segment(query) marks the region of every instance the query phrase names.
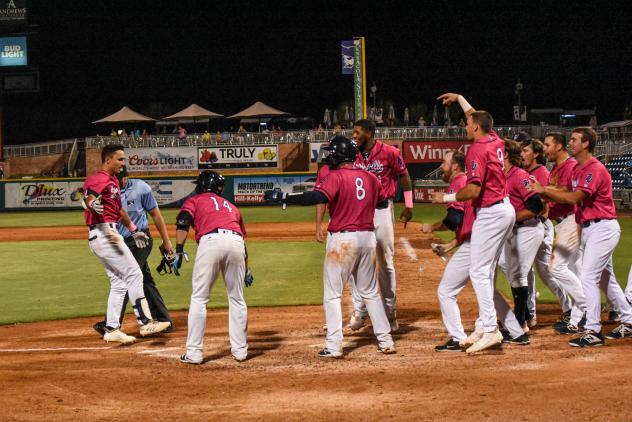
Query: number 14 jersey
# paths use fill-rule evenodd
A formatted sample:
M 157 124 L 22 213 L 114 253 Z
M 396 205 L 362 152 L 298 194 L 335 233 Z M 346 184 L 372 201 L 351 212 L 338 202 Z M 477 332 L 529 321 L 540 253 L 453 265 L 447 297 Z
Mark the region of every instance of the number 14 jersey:
M 242 217 L 237 207 L 233 204 L 220 196 L 210 192 L 200 193 L 187 198 L 180 211 L 186 211 L 193 217 L 193 227 L 195 231 L 196 243 L 203 235 L 219 229 L 231 230 L 240 234 L 245 237 L 246 232 Z
M 374 231 L 374 213 L 378 203 L 386 199 L 378 178 L 373 174 L 361 169 L 342 168 L 340 169 L 332 170 L 315 186 L 315 190 L 323 193 L 328 199 L 330 218 L 328 232 L 357 231 Z

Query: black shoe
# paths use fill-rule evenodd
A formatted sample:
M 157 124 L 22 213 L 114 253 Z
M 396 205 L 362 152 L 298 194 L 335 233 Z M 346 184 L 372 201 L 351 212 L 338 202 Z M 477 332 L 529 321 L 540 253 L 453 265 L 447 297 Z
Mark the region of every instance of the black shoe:
M 615 339 L 632 338 L 632 324 L 622 323 L 621 324 L 605 336 L 610 339 Z
M 464 349 L 460 347 L 459 342 L 454 340 L 455 339 L 451 339 L 443 345 L 435 346 L 435 351 L 438 352 L 464 352 Z
M 106 323 L 105 321 L 101 321 L 93 325 L 94 330 L 98 332 L 101 336 L 104 336 L 106 332 Z
M 597 333 L 591 330 L 586 330 L 583 335 L 574 339 L 569 341 L 569 345 L 576 347 L 589 347 L 602 346 L 605 344 L 601 332 Z
M 568 324 L 562 326 L 554 327 L 555 331 L 559 334 L 561 334 L 566 335 L 564 334 L 574 335 L 583 333 L 583 329 L 577 326 L 571 325 L 573 324 L 568 323 Z
M 615 322 L 619 322 L 620 320 L 620 318 L 617 312 L 613 310 L 610 310 L 608 313 L 608 318 L 606 322 L 610 323 Z
M 571 311 L 567 311 L 562 313 L 558 321 L 556 321 L 555 325 L 559 324 L 561 325 L 565 325 L 569 323 L 570 321 L 571 315 Z
M 335 354 L 330 351 L 326 349 L 322 349 L 322 350 L 318 352 L 318 354 L 320 357 L 327 358 L 342 358 L 342 353 L 338 354 Z
M 168 328 L 163 331 L 163 333 L 170 333 L 174 331 L 175 329 L 173 324 L 171 321 L 171 325 Z
M 530 341 L 528 336 L 526 333 L 522 335 L 515 338 L 510 338 L 506 339 L 505 338 L 503 342 L 510 344 L 521 345 L 526 345 L 530 344 Z

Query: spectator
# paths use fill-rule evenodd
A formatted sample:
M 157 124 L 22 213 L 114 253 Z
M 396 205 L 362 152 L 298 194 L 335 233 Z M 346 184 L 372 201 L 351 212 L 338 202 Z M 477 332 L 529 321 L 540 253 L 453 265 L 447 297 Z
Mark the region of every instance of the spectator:
M 125 129 L 121 129 L 123 130 L 119 131 L 121 137 L 128 137 L 128 134 Z
M 118 135 L 116 130 L 113 128 L 110 134 L 111 137 L 116 137 Z
M 206 131 L 205 129 L 203 136 L 202 137 L 202 141 L 205 143 L 210 143 L 211 139 L 211 136 L 207 129 Z
M 426 126 L 426 122 L 423 116 L 420 116 L 419 120 L 418 121 L 418 127 L 422 128 Z
M 320 123 L 316 131 L 319 132 L 323 132 L 324 130 L 322 123 L 321 125 Z
M 187 133 L 186 129 L 180 125 L 178 125 L 177 129 L 178 137 L 179 139 L 183 139 L 186 137 Z
M 0 165 L 0 179 L 3 179 L 4 177 L 4 166 L 2 165 Z
M 245 128 L 244 129 L 243 125 L 240 125 L 239 130 L 238 128 L 238 133 L 245 133 L 247 132 Z
M 140 129 L 136 128 L 138 129 L 135 129 L 134 133 L 134 137 L 139 138 L 141 137 L 141 133 Z
M 141 137 L 144 141 L 145 140 L 149 138 L 149 135 L 146 129 L 143 129 L 143 131 L 141 135 Z

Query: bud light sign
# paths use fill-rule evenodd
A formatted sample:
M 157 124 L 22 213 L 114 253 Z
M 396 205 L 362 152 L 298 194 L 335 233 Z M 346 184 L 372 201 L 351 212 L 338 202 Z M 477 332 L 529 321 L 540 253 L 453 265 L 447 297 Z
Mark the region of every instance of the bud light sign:
M 27 37 L 2 37 L 0 40 L 0 67 L 25 66 L 28 64 L 27 55 Z

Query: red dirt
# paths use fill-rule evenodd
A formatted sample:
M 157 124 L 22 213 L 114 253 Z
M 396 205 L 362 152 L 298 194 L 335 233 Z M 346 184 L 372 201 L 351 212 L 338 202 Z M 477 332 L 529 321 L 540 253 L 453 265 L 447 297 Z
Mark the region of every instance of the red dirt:
M 555 335 L 550 327 L 560 311 L 553 305 L 539 306 L 539 328 L 533 331 L 531 346 L 508 346 L 474 356 L 434 353 L 433 346 L 446 340 L 435 292 L 444 264 L 429 252 L 430 236 L 419 233 L 417 224 L 405 230 L 398 224 L 396 262 L 398 277 L 400 331 L 395 336 L 399 354 L 386 356 L 376 353 L 376 343 L 369 330 L 346 335 L 347 346 L 344 360 L 323 360 L 315 354 L 323 342 L 321 306 L 265 308 L 249 309 L 250 359 L 240 364 L 231 359 L 227 336 L 227 311 L 209 310 L 206 343 L 206 363 L 201 366 L 186 366 L 176 360 L 186 341 L 186 312 L 175 312 L 175 333 L 139 340 L 134 346 L 107 346 L 90 328 L 97 317 L 0 327 L 0 420 L 130 419 L 134 418 L 168 420 L 177 419 L 200 420 L 218 419 L 363 420 L 392 418 L 406 420 L 629 420 L 632 416 L 629 398 L 632 388 L 632 367 L 629 363 L 632 341 L 610 341 L 600 350 L 579 350 L 567 346 L 568 337 Z M 470 287 L 465 289 L 461 302 L 465 322 L 471 327 L 476 308 Z M 307 224 L 281 225 L 288 236 L 299 233 L 298 239 L 311 238 Z M 413 263 L 398 243 L 401 235 L 409 239 L 420 259 Z M 26 351 L 40 348 L 99 348 L 94 350 Z M 132 335 L 138 330 L 129 316 L 124 329 Z M 278 226 L 271 226 L 270 232 L 278 234 Z M 258 232 L 252 224 L 249 233 Z

